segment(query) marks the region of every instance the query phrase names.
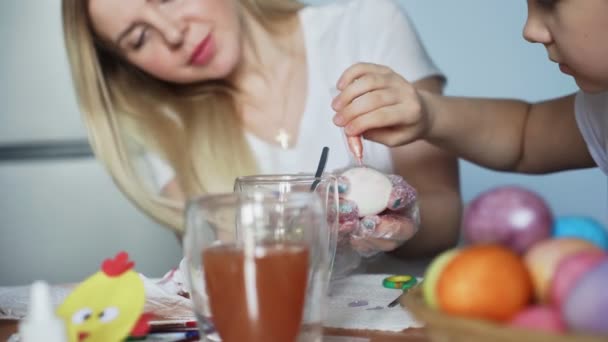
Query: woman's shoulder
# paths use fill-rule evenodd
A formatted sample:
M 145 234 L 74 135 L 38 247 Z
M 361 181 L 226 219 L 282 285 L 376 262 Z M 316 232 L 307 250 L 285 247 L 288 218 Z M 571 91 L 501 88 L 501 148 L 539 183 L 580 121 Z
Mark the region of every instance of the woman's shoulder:
M 403 17 L 400 6 L 393 0 L 338 0 L 333 2 L 317 5 L 310 5 L 303 8 L 300 13 L 303 29 L 307 36 L 311 38 L 313 44 L 324 50 L 328 49 L 336 53 L 343 53 L 349 55 L 361 53 L 361 47 L 373 46 L 378 37 L 379 32 L 385 31 L 386 25 L 393 23 L 396 16 Z
M 407 16 L 400 5 L 395 0 L 338 0 L 330 3 L 305 7 L 301 13 L 302 23 L 310 53 L 320 60 L 324 70 L 325 78 L 337 79 L 339 74 L 354 63 L 363 61 L 387 65 L 414 79 L 418 79 L 421 74 L 429 74 L 424 70 L 436 70 L 426 65 L 431 65 L 417 39 L 416 33 Z M 399 66 L 407 62 L 407 68 Z M 395 56 L 392 60 L 389 56 Z
M 307 6 L 302 9 L 303 15 L 310 21 L 314 23 L 317 28 L 334 30 L 342 28 L 351 31 L 360 25 L 367 25 L 381 23 L 402 10 L 395 0 L 337 0 L 328 3 Z

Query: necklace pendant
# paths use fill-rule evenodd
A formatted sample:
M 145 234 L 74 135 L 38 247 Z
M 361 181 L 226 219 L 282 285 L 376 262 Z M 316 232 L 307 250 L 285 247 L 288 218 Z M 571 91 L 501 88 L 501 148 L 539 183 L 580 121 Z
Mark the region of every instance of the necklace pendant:
M 282 128 L 280 129 L 279 129 L 278 133 L 275 137 L 275 140 L 280 144 L 283 149 L 287 149 L 289 147 L 290 137 L 289 133 L 288 133 Z

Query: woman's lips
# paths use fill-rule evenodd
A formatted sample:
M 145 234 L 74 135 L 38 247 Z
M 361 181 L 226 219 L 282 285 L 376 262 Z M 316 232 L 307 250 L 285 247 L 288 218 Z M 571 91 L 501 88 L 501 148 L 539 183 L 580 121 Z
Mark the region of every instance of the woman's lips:
M 191 56 L 190 60 L 190 64 L 195 65 L 202 66 L 208 64 L 210 60 L 211 60 L 215 53 L 215 42 L 212 35 L 210 34 L 202 40 L 197 46 L 194 50 Z

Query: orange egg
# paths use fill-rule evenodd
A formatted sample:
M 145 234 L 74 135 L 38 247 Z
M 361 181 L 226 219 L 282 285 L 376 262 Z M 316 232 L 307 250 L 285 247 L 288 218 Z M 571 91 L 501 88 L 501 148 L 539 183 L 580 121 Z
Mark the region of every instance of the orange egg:
M 440 309 L 446 313 L 476 318 L 487 319 L 497 321 L 505 321 L 510 319 L 524 308 L 530 302 L 533 292 L 531 280 L 527 270 L 521 258 L 508 248 L 497 245 L 476 245 L 465 248 L 450 261 L 443 271 L 438 281 L 436 292 Z

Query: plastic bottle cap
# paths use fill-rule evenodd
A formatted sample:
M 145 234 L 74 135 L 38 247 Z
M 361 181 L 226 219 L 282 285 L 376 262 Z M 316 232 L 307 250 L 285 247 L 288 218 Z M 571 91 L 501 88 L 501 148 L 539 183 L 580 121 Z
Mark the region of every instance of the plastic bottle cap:
M 52 342 L 68 342 L 64 322 L 55 315 L 53 305 L 51 300 L 49 286 L 46 282 L 41 281 L 37 281 L 32 284 L 30 292 L 30 301 L 28 309 L 28 314 L 19 324 L 19 333 L 21 342 L 35 342 L 39 341 Z

